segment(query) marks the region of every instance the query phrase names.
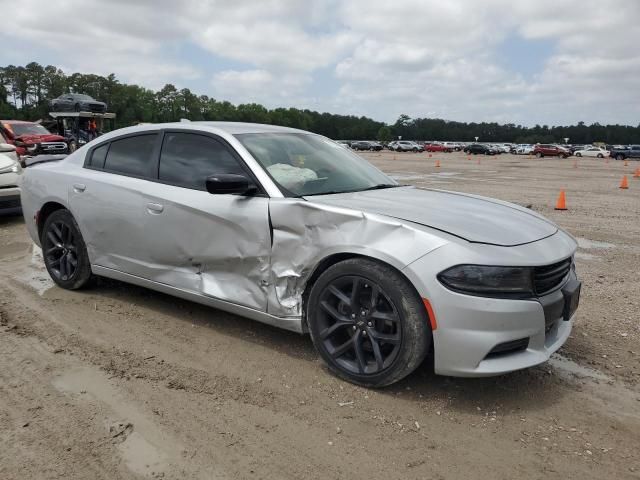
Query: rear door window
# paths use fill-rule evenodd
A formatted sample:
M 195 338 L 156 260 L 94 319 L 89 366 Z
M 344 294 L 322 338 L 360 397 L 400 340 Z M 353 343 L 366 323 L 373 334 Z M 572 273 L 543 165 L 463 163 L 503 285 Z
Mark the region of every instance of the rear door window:
M 152 155 L 157 137 L 157 133 L 143 134 L 112 141 L 108 150 L 104 164 L 104 169 L 111 172 L 131 176 L 146 177 L 151 176 L 151 171 Z

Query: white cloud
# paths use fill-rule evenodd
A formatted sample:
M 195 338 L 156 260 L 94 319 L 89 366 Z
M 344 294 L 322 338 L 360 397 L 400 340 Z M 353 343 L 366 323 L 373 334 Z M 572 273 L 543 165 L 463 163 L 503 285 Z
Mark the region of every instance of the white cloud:
M 637 47 L 640 42 L 640 2 L 630 0 L 539 0 L 535 2 L 446 0 L 329 0 L 314 2 L 303 0 L 169 1 L 116 1 L 64 0 L 47 3 L 37 0 L 22 0 L 20 9 L 12 9 L 12 22 L 5 23 L 1 34 L 13 40 L 22 40 L 63 57 L 65 66 L 85 72 L 115 73 L 123 79 L 155 88 L 167 82 L 189 84 L 195 91 L 238 102 L 258 101 L 270 106 L 290 105 L 374 116 L 392 122 L 401 112 L 416 116 L 432 115 L 459 120 L 488 120 L 554 124 L 587 121 L 638 123 L 639 94 L 636 86 L 640 65 Z M 520 71 L 505 55 L 504 43 L 518 37 L 523 45 L 545 42 L 552 51 L 535 73 Z M 214 66 L 199 64 L 177 54 L 186 44 L 211 53 Z M 328 85 L 318 85 L 318 78 L 327 79 L 327 71 L 334 73 Z M 518 53 L 527 61 L 528 51 Z M 25 63 L 30 60 L 29 52 L 24 52 Z M 226 63 L 215 69 L 219 59 Z

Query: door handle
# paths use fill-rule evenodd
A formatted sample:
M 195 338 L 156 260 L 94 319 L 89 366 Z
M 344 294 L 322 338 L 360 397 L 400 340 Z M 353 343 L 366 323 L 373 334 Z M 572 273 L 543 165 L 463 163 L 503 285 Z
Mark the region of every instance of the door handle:
M 163 212 L 164 208 L 164 206 L 160 204 L 154 203 L 148 203 L 147 206 L 147 211 L 152 214 L 158 214 Z
M 73 184 L 73 188 L 76 193 L 80 193 L 85 191 L 86 189 L 86 185 L 77 183 L 75 184 Z

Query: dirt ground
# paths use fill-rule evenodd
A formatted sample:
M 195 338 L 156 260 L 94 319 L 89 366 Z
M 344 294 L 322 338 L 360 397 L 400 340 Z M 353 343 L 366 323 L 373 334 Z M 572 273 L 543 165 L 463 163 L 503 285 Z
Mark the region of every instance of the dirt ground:
M 150 291 L 105 279 L 89 291 L 68 292 L 54 286 L 45 273 L 39 253 L 32 245 L 20 217 L 0 217 L 0 479 L 120 479 L 143 478 L 188 479 L 435 479 L 640 478 L 640 180 L 630 176 L 639 163 L 580 159 L 538 159 L 505 155 L 496 158 L 455 154 L 395 154 L 387 152 L 364 155 L 401 182 L 492 196 L 528 206 L 550 217 L 579 240 L 578 272 L 584 284 L 579 316 L 570 340 L 551 361 L 539 367 L 496 378 L 460 379 L 435 376 L 426 365 L 397 385 L 376 392 L 335 380 L 321 365 L 308 338 Z M 566 189 L 569 211 L 557 212 L 552 208 L 561 187 Z M 629 175 L 630 189 L 618 189 L 623 173 Z

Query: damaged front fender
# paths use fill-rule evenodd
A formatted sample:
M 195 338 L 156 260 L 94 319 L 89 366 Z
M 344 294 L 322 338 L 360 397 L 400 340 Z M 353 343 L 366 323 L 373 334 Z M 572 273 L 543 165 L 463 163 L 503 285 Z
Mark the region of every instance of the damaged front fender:
M 318 264 L 327 257 L 340 253 L 368 256 L 389 264 L 400 270 L 415 260 L 446 243 L 443 239 L 430 233 L 426 228 L 390 217 L 316 203 L 302 199 L 283 198 L 270 200 L 270 216 L 273 232 L 273 242 L 271 260 L 271 285 L 268 302 L 268 311 L 271 315 L 282 317 L 302 315 L 302 297 L 308 281 Z

